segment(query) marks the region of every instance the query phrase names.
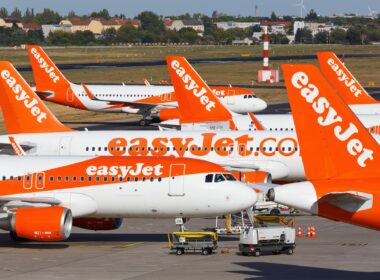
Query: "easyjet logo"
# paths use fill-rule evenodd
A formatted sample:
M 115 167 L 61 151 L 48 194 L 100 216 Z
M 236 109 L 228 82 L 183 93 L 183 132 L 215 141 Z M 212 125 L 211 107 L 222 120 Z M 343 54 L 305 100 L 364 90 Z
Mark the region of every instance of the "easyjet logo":
M 211 111 L 212 108 L 215 108 L 215 102 L 210 100 L 208 96 L 206 95 L 207 91 L 205 87 L 200 87 L 197 83 L 191 76 L 192 75 L 187 74 L 185 68 L 183 68 L 177 60 L 173 60 L 171 63 L 171 67 L 175 72 L 181 79 L 184 84 L 185 89 L 191 92 L 192 92 L 195 97 L 199 98 L 200 103 L 205 107 L 207 111 Z
M 87 175 L 92 176 L 96 175 L 101 176 L 118 176 L 124 178 L 129 175 L 132 176 L 136 176 L 140 175 L 147 176 L 159 176 L 163 174 L 162 170 L 164 165 L 158 164 L 154 166 L 146 165 L 143 163 L 136 163 L 135 165 L 125 166 L 105 166 L 107 165 L 97 166 L 93 165 L 87 167 L 86 171 Z
M 313 84 L 309 82 L 309 77 L 303 72 L 298 72 L 293 75 L 291 81 L 294 87 L 300 90 L 300 95 L 304 98 L 307 103 L 311 104 L 312 108 L 319 116 L 317 119 L 318 124 L 323 127 L 332 126 L 334 127 L 334 135 L 338 141 L 346 143 L 347 152 L 351 155 L 355 157 L 359 166 L 366 167 L 366 160 L 373 160 L 373 151 L 364 147 L 363 142 L 359 139 L 355 138 L 355 135 L 358 134 L 358 128 L 351 122 L 344 121 L 343 119 L 325 97 L 319 97 L 319 89 Z
M 32 48 L 31 51 L 32 54 L 39 64 L 40 68 L 41 68 L 47 73 L 49 78 L 55 83 L 56 83 L 59 81 L 60 77 L 55 73 L 54 68 L 53 66 L 49 66 L 49 65 L 37 50 L 38 49 Z
M 338 80 L 342 83 L 348 88 L 350 92 L 354 94 L 355 97 L 359 97 L 362 93 L 362 91 L 357 87 L 359 87 L 356 83 L 356 79 L 355 81 L 352 77 L 351 80 L 348 75 L 344 72 L 344 70 L 340 68 L 338 64 L 336 63 L 335 62 L 333 58 L 329 58 L 327 62 L 328 64 L 331 68 L 336 74 L 338 78 Z
M 171 156 L 182 157 L 186 156 L 205 157 L 209 156 L 232 157 L 236 156 L 244 158 L 249 157 L 267 157 L 280 156 L 289 157 L 295 154 L 299 148 L 296 139 L 290 137 L 286 137 L 279 139 L 271 137 L 260 139 L 260 141 L 254 141 L 253 137 L 247 134 L 241 134 L 234 138 L 228 137 L 218 137 L 216 133 L 202 133 L 196 140 L 192 137 L 170 137 L 172 138 L 163 137 L 147 138 L 139 137 L 128 139 L 122 137 L 111 139 L 108 144 L 107 151 L 114 156 L 130 155 L 128 156 Z
M 15 95 L 15 99 L 19 102 L 23 102 L 22 103 L 30 112 L 33 117 L 35 117 L 38 122 L 41 123 L 47 118 L 47 114 L 46 113 L 41 111 L 38 100 L 35 97 L 31 98 L 21 85 L 17 83 L 17 81 L 15 77 L 11 76 L 11 73 L 7 70 L 2 70 L 0 75 L 3 80 L 4 80 L 6 85 L 10 88 Z M 26 121 L 28 120 L 24 120 L 22 121 Z
M 227 91 L 223 90 L 212 89 L 212 91 L 217 97 L 221 97 L 226 95 L 225 92 Z

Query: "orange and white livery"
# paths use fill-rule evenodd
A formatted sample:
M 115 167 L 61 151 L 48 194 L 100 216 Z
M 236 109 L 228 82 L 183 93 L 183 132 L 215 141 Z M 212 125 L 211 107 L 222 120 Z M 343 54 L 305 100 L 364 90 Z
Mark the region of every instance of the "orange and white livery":
M 130 85 L 88 85 L 82 84 L 78 85 L 69 82 L 43 50 L 40 46 L 33 45 L 29 45 L 28 50 L 36 85 L 36 91 L 43 99 L 64 105 L 86 110 L 106 112 L 120 112 L 136 114 L 143 114 L 142 124 L 146 124 L 150 120 L 154 118 L 159 118 L 162 120 L 169 118 L 175 118 L 177 114 L 176 110 L 169 110 L 177 107 L 176 95 L 172 86 Z M 241 88 L 223 87 L 212 87 L 212 89 L 221 101 L 231 110 L 237 113 L 257 112 L 265 109 L 267 105 L 264 101 L 258 98 L 250 91 Z M 160 109 L 168 109 L 160 115 Z
M 235 114 L 222 104 L 198 73 L 194 70 L 185 58 L 180 56 L 168 56 L 167 59 L 168 68 L 174 88 L 177 93 L 178 107 L 178 118 L 165 121 L 160 123 L 161 129 L 201 130 L 225 130 L 227 129 L 252 131 L 259 130 L 282 131 L 294 131 L 293 115 L 289 114 L 263 114 L 254 116 L 251 112 L 246 115 Z M 377 127 L 380 125 L 380 117 L 377 115 L 357 115 L 363 124 L 373 133 L 378 133 Z M 166 110 L 175 110 L 173 109 L 163 109 Z
M 215 164 L 194 159 L 165 157 L 12 157 L 7 156 L 0 159 L 1 166 L 0 177 L 0 228 L 11 232 L 13 238 L 24 238 L 42 241 L 64 240 L 70 236 L 72 224 L 88 229 L 115 229 L 121 225 L 121 218 L 126 217 L 177 218 L 206 217 L 239 211 L 251 207 L 257 200 L 255 191 L 235 179 L 232 174 Z
M 379 230 L 380 226 L 379 182 L 380 152 L 379 145 L 343 100 L 335 92 L 316 67 L 311 65 L 283 65 L 284 76 L 302 155 L 307 181 L 280 186 L 271 190 L 269 194 L 271 198 L 277 202 L 319 215 L 331 219 Z
M 7 105 L 11 106 L 9 111 L 3 111 L 4 120 L 7 125 L 8 135 L 0 136 L 0 148 L 10 151 L 13 147 L 10 138 L 22 148 L 26 155 L 70 155 L 77 156 L 84 155 L 88 156 L 99 155 L 130 156 L 163 156 L 186 157 L 206 160 L 220 165 L 230 170 L 241 172 L 245 175 L 270 174 L 273 179 L 290 180 L 305 179 L 296 133 L 289 131 L 278 132 L 274 131 L 184 131 L 180 133 L 176 131 L 129 131 L 76 131 L 68 129 L 59 122 L 43 103 L 38 103 L 42 111 L 46 112 L 46 119 L 41 123 L 34 117 L 25 118 L 22 122 L 13 122 L 16 116 L 23 112 L 31 113 L 24 105 L 16 100 L 16 96 L 11 88 L 0 79 L 0 89 L 4 94 L 0 96 L 0 102 L 1 106 Z M 7 70 L 20 86 L 29 96 L 39 99 L 9 62 L 0 62 L 0 74 Z M 50 129 L 53 133 L 47 133 Z
M 333 52 L 318 52 L 317 54 L 320 68 L 325 77 L 342 97 L 345 101 L 356 114 L 380 114 L 380 103 L 372 97 L 367 92 L 346 67 Z

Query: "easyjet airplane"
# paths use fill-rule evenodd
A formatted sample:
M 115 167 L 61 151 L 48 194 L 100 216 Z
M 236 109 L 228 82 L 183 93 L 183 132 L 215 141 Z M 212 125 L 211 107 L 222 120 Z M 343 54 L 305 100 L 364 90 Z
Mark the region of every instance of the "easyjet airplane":
M 173 108 L 177 106 L 175 93 L 172 86 L 120 85 L 78 85 L 69 82 L 43 50 L 40 46 L 33 45 L 29 45 L 28 50 L 36 86 L 35 91 L 45 100 L 72 107 L 86 110 L 106 112 L 119 112 L 144 115 L 140 125 L 145 125 L 154 118 L 163 119 L 173 118 L 176 116 L 171 116 L 171 110 L 166 110 L 161 114 L 159 109 L 168 108 Z M 236 113 L 256 112 L 264 110 L 267 104 L 250 91 L 241 88 L 225 87 L 212 87 L 215 94 L 219 97 L 220 101 L 224 104 L 232 111 Z
M 277 202 L 330 219 L 353 224 L 378 230 L 380 229 L 380 206 L 379 201 L 380 191 L 379 187 L 380 177 L 380 150 L 379 145 L 369 133 L 343 100 L 335 92 L 316 67 L 311 65 L 283 65 L 283 72 L 300 146 L 302 150 L 302 159 L 305 170 L 307 181 L 284 185 L 271 189 L 268 194 L 269 198 Z
M 230 170 L 239 171 L 245 178 L 249 177 L 259 182 L 269 180 L 269 175 L 274 179 L 292 180 L 304 178 L 304 172 L 295 132 L 255 131 L 214 131 L 210 132 L 198 131 L 147 131 L 74 131 L 61 124 L 41 101 L 17 72 L 9 62 L 0 62 L 0 102 L 5 123 L 9 134 L 0 136 L 0 147 L 3 153 L 9 151 L 13 154 L 13 147 L 17 146 L 28 155 L 118 155 L 141 156 L 170 156 L 206 159 Z M 216 96 L 208 94 L 205 84 L 195 74 L 194 69 L 187 67 L 182 57 L 168 57 L 169 66 L 182 69 L 174 80 L 181 90 L 188 91 L 189 102 L 198 102 L 203 105 L 198 110 L 197 115 L 203 115 L 209 109 L 214 112 L 215 108 L 208 104 L 216 103 Z M 194 85 L 193 89 L 188 89 L 187 78 Z M 199 92 L 203 93 L 200 97 Z
M 64 240 L 69 237 L 72 224 L 88 229 L 115 229 L 121 225 L 120 219 L 124 217 L 175 218 L 207 217 L 240 211 L 251 207 L 256 201 L 256 192 L 235 179 L 232 174 L 215 164 L 195 159 L 166 157 L 21 157 L 6 156 L 0 159 L 0 201 L 1 207 L 0 228 L 11 232 L 13 238 L 24 238 L 42 241 Z
M 371 97 L 368 93 L 355 78 L 346 67 L 333 52 L 318 52 L 317 55 L 321 70 L 325 77 L 338 92 L 356 114 L 380 114 L 380 102 Z
M 211 112 L 203 115 L 196 114 L 200 105 L 198 102 L 189 102 L 187 99 L 186 92 L 176 88 L 176 84 L 174 84 L 174 90 L 177 92 L 178 108 L 167 109 L 163 109 L 163 111 L 172 111 L 171 115 L 175 115 L 174 111 L 177 111 L 177 118 L 161 122 L 159 126 L 163 129 L 200 130 L 219 130 L 228 129 L 228 127 L 222 125 L 223 122 L 233 122 L 234 126 L 233 127 L 239 130 L 256 130 L 289 131 L 294 131 L 294 125 L 293 116 L 290 114 L 267 114 L 253 115 L 252 113 L 248 113 L 248 115 L 241 115 L 232 113 L 219 102 L 219 100 L 215 100 L 216 103 L 220 103 L 216 107 L 219 111 L 217 116 L 212 115 Z M 380 118 L 378 115 L 368 114 L 362 114 L 357 116 L 367 128 L 373 133 L 379 134 L 380 122 Z M 175 75 L 175 69 L 169 66 L 169 72 L 171 76 Z M 337 92 L 342 92 L 344 97 L 349 89 L 342 88 Z M 186 63 L 187 67 L 192 67 L 191 66 L 184 57 L 184 63 Z M 195 72 L 199 79 L 202 79 L 199 74 Z M 210 94 L 212 94 L 211 89 L 207 88 Z M 194 119 L 194 115 L 196 115 L 197 119 Z

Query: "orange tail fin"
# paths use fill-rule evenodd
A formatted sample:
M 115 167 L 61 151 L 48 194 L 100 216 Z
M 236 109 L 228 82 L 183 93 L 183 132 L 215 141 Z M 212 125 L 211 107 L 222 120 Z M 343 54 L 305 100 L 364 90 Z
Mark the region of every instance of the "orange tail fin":
M 282 65 L 284 77 L 297 133 L 302 158 L 307 179 L 312 180 L 334 178 L 365 178 L 378 176 L 380 161 L 380 150 L 378 144 L 351 110 L 325 79 L 317 67 L 310 65 Z
M 341 96 L 349 105 L 362 104 L 371 104 L 378 103 L 378 101 L 372 98 L 367 92 L 360 84 L 345 66 L 333 52 L 318 52 L 317 54 L 320 67 L 322 72 L 326 78 L 338 92 Z
M 27 83 L 16 70 L 10 62 L 0 61 L 0 103 L 5 123 L 9 134 L 26 133 L 57 132 L 71 131 L 71 130 L 58 121 L 47 107 L 32 90 Z
M 232 119 L 232 115 L 220 102 L 209 87 L 184 57 L 178 56 L 167 56 L 166 58 L 169 71 L 177 99 L 179 109 L 182 117 L 181 122 L 184 123 L 207 122 L 226 121 L 230 122 Z
M 43 50 L 40 46 L 36 45 L 28 45 L 27 49 L 31 63 L 34 77 L 36 85 L 36 92 L 54 92 L 55 96 L 62 95 L 66 96 L 66 92 L 70 87 L 70 83 L 65 77 L 59 70 L 54 63 L 49 57 Z

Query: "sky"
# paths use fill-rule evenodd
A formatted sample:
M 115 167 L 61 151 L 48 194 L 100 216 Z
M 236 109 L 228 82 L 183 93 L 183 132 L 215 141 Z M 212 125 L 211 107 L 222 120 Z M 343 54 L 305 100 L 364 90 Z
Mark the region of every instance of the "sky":
M 27 7 L 34 8 L 35 12 L 41 11 L 45 8 L 50 8 L 64 15 L 73 10 L 78 14 L 87 14 L 104 8 L 108 9 L 111 15 L 123 13 L 128 17 L 133 17 L 137 15 L 142 11 L 149 10 L 164 16 L 177 15 L 187 13 L 191 14 L 200 12 L 204 14 L 211 15 L 214 10 L 231 15 L 236 15 L 247 16 L 254 15 L 254 6 L 258 4 L 260 16 L 269 16 L 273 10 L 277 15 L 300 15 L 300 8 L 295 5 L 302 0 L 197 0 L 81 0 L 0 0 L 0 7 L 5 7 L 11 12 L 16 6 L 24 12 Z M 368 15 L 369 10 L 368 7 L 380 13 L 380 0 L 304 0 L 304 5 L 307 12 L 312 8 L 322 15 L 328 15 L 348 13 L 357 13 L 360 15 Z

